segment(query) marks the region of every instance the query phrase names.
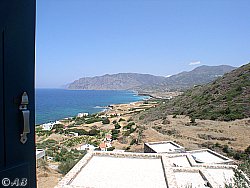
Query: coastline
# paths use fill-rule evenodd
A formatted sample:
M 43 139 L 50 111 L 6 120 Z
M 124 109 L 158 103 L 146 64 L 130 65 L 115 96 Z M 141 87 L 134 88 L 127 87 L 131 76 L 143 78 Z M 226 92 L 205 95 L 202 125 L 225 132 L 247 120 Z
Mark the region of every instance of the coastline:
M 128 105 L 128 104 L 140 102 L 151 99 L 152 97 L 149 95 L 145 94 L 141 95 L 141 94 L 133 90 L 113 90 L 116 91 L 127 92 L 131 92 L 132 95 L 136 97 L 144 97 L 135 101 L 133 100 L 127 102 L 119 103 L 110 103 L 104 106 L 98 105 L 90 108 L 95 109 L 99 109 L 92 112 L 90 112 L 86 110 L 82 110 L 70 115 L 59 118 L 50 118 L 50 120 L 45 121 L 38 123 L 34 124 L 37 126 L 52 122 L 61 121 L 66 119 L 70 119 L 77 116 L 80 113 L 87 113 L 90 115 L 97 114 L 101 115 L 99 114 L 105 113 L 111 110 L 112 110 L 112 106 L 123 105 Z M 109 90 L 97 90 L 100 91 L 111 91 Z M 97 91 L 95 90 L 87 90 L 90 91 Z M 88 91 L 86 90 L 82 90 L 83 91 Z M 80 91 L 80 90 L 76 90 L 76 91 Z M 63 89 L 61 90 L 66 90 L 64 89 Z M 69 91 L 74 91 L 72 90 L 71 90 Z

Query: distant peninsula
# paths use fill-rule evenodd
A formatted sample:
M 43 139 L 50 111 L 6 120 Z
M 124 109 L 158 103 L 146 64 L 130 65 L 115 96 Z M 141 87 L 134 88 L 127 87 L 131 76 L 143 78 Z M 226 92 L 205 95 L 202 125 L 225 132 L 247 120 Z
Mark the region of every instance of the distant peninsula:
M 160 76 L 156 76 L 148 74 L 130 73 L 107 74 L 102 76 L 88 77 L 84 77 L 77 80 L 67 85 L 67 89 L 78 90 L 135 90 L 141 92 L 160 91 L 158 92 L 167 91 L 180 91 L 185 90 L 192 87 L 196 85 L 200 85 L 208 83 L 225 74 L 237 68 L 228 65 L 210 66 L 203 65 L 196 68 L 191 71 L 187 71 L 168 77 Z

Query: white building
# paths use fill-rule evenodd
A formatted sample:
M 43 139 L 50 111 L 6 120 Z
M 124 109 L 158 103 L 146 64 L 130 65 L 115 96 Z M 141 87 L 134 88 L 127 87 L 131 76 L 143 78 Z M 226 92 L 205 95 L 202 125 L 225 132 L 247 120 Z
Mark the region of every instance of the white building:
M 69 132 L 68 136 L 75 136 L 75 137 L 79 136 L 79 134 L 74 132 Z
M 77 117 L 80 118 L 85 117 L 89 115 L 88 113 L 78 113 Z
M 43 130 L 48 131 L 52 130 L 53 126 L 57 123 L 55 122 L 48 122 L 50 123 L 46 123 L 41 125 L 43 129 Z
M 48 156 L 47 157 L 48 162 L 49 161 L 53 161 L 54 159 L 54 157 Z
M 99 147 L 101 150 L 102 151 L 107 151 L 107 147 L 105 142 L 101 142 L 99 145 Z
M 45 150 L 41 149 L 36 149 L 36 160 L 40 159 L 41 158 L 45 158 Z
M 91 151 L 95 150 L 96 147 L 90 144 L 85 144 L 81 146 L 80 146 L 79 150 L 93 150 Z
M 179 153 L 185 151 L 185 148 L 181 146 L 174 142 L 170 141 L 162 141 L 160 142 L 154 142 L 144 143 L 144 152 L 147 153 Z
M 96 151 L 87 153 L 70 171 L 58 184 L 56 188 L 92 187 L 107 188 L 105 187 L 114 188 L 129 188 L 127 187 L 136 188 L 149 188 L 153 187 L 162 188 L 180 188 L 191 187 L 214 188 L 224 187 L 226 183 L 233 183 L 234 170 L 238 166 L 226 164 L 199 164 L 193 159 L 190 153 L 180 153 L 174 154 L 160 153 L 150 153 L 110 152 L 98 152 Z
M 110 142 L 112 141 L 112 135 L 110 134 L 106 134 L 105 137 L 105 141 Z

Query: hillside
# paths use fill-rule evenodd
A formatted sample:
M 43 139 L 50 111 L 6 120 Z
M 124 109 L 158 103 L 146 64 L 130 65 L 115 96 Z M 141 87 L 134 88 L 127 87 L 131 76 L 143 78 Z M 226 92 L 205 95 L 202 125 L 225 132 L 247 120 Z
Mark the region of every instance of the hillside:
M 165 85 L 169 87 L 171 87 L 171 89 L 186 89 L 194 86 L 195 85 L 202 85 L 208 83 L 212 81 L 235 69 L 235 67 L 230 66 L 226 65 L 212 66 L 208 66 L 204 65 L 196 68 L 191 71 L 187 72 L 186 71 L 172 76 L 167 78 L 165 81 Z
M 80 79 L 73 82 L 73 83 L 69 84 L 68 89 L 73 89 L 92 90 L 127 90 L 132 89 L 139 86 L 146 85 L 157 85 L 161 83 L 165 80 L 165 78 L 160 76 L 155 76 L 147 74 L 127 73 L 118 73 L 120 74 L 115 74 L 111 75 L 107 74 L 102 76 L 90 77 L 80 78 Z
M 230 66 L 224 65 L 218 66 L 202 66 L 198 67 L 191 71 L 187 72 L 183 72 L 172 76 L 167 78 L 160 76 L 154 76 L 149 74 L 127 73 L 112 74 L 112 75 L 107 74 L 102 76 L 91 77 L 87 77 L 81 78 L 68 85 L 68 89 L 96 90 L 136 90 L 141 92 L 152 91 L 163 91 L 182 90 L 195 86 L 193 85 L 198 85 L 208 83 L 214 80 L 218 77 L 236 68 Z
M 154 109 L 152 109 L 147 112 L 148 116 L 148 120 L 160 118 L 164 117 L 167 114 L 172 114 L 187 115 L 191 117 L 200 119 L 221 120 L 228 121 L 237 119 L 241 119 L 246 117 L 250 117 L 250 63 L 249 63 L 224 75 L 224 76 L 217 79 L 213 82 L 209 84 L 202 86 L 197 86 L 187 91 L 182 95 L 170 101 L 165 103 Z

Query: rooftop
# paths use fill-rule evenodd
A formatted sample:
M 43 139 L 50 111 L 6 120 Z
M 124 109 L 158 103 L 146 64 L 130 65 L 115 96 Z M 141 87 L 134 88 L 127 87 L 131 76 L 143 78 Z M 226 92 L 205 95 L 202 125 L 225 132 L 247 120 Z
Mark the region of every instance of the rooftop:
M 150 187 L 165 188 L 167 187 L 161 162 L 161 160 L 156 158 L 152 159 L 128 158 L 121 158 L 102 156 L 93 156 L 91 160 L 87 164 L 78 174 L 74 180 L 69 184 L 75 186 L 80 186 L 84 183 L 85 187 L 99 187 L 120 188 L 135 187 L 139 188 Z
M 177 167 L 191 167 L 192 165 L 187 155 L 179 155 L 175 156 L 169 157 L 169 160 L 172 165 L 170 166 Z
M 36 149 L 36 159 L 41 159 L 39 158 L 45 157 L 45 150 L 41 149 Z
M 163 141 L 161 142 L 153 142 L 145 143 L 145 145 L 157 153 L 172 153 L 179 152 L 185 149 L 181 146 L 174 142 L 170 141 Z
M 224 187 L 226 182 L 227 184 L 232 183 L 233 183 L 232 178 L 233 180 L 234 174 L 234 172 L 232 168 L 226 168 L 228 169 L 222 168 L 215 168 L 217 169 L 212 168 L 211 169 L 207 169 L 207 170 L 209 174 L 219 185 L 219 186 Z
M 119 187 L 123 188 L 128 187 L 144 188 L 151 187 L 164 188 L 169 187 L 174 188 L 191 186 L 196 187 L 218 187 L 224 184 L 223 177 L 228 183 L 233 176 L 233 170 L 236 166 L 225 164 L 205 164 L 196 163 L 191 153 L 163 154 L 151 153 L 144 154 L 146 153 L 110 152 L 93 151 L 86 154 L 75 166 L 61 181 L 56 188 L 94 187 L 103 188 L 107 187 L 112 188 Z
M 177 182 L 178 187 L 184 187 L 182 188 L 193 187 L 206 188 L 210 186 L 207 186 L 207 182 L 200 173 L 199 171 L 176 171 L 178 172 L 174 172 L 175 177 Z
M 203 150 L 198 150 L 188 151 L 192 156 L 197 163 L 216 164 L 228 163 L 232 162 L 232 160 L 211 150 L 207 149 L 201 149 Z

